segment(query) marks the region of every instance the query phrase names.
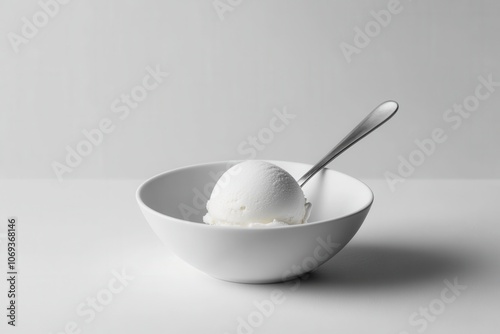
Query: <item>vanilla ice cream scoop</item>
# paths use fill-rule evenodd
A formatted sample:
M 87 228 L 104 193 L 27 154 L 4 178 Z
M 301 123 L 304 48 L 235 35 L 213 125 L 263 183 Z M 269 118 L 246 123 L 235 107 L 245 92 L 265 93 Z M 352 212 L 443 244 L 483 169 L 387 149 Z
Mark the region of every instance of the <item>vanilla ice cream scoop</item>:
M 311 204 L 307 202 L 300 186 L 290 174 L 281 168 L 271 163 L 254 160 L 250 160 L 238 164 L 232 167 L 222 175 L 215 186 L 207 205 L 208 212 L 203 218 L 204 222 L 211 225 L 226 225 L 248 227 L 264 227 L 293 225 L 306 223 L 310 212 Z

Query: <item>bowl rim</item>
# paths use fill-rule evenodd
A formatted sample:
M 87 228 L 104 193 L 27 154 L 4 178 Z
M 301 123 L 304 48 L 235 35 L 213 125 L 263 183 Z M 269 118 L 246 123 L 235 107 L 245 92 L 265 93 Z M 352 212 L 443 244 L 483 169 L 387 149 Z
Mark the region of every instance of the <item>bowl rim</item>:
M 329 219 L 293 225 L 268 227 L 264 228 L 241 228 L 240 226 L 220 225 L 212 225 L 186 220 L 164 214 L 153 209 L 144 202 L 141 197 L 141 193 L 148 184 L 166 175 L 184 170 L 210 165 L 221 164 L 238 164 L 247 160 L 223 160 L 198 164 L 194 164 L 165 171 L 153 176 L 142 182 L 136 191 L 136 199 L 141 209 L 149 211 L 149 212 L 162 218 L 166 218 L 184 224 L 204 226 L 200 228 L 213 228 L 237 231 L 242 230 L 253 231 L 272 230 L 276 229 L 305 228 L 311 226 L 328 223 L 333 223 L 350 217 L 358 214 L 371 207 L 374 200 L 374 194 L 371 188 L 362 181 L 356 178 L 325 166 L 323 169 L 336 173 L 358 182 L 366 188 L 371 196 L 368 202 L 359 209 L 351 213 L 333 219 Z M 260 160 L 276 164 L 277 163 L 290 163 L 307 166 L 309 168 L 314 165 L 299 162 L 278 160 L 265 160 Z

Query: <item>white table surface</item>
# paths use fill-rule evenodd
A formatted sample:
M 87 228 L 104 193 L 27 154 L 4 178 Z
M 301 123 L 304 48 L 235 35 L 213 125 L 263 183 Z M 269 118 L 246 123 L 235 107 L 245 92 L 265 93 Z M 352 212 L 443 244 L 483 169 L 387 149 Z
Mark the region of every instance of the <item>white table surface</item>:
M 170 253 L 155 236 L 142 216 L 135 202 L 135 191 L 141 180 L 99 181 L 4 180 L 0 182 L 1 234 L 5 233 L 7 216 L 18 216 L 19 242 L 18 327 L 6 326 L 5 307 L 1 317 L 0 333 L 238 333 L 238 316 L 245 319 L 255 311 L 254 302 L 268 299 L 272 291 L 278 289 L 283 292 L 284 302 L 276 305 L 273 313 L 248 333 L 446 333 L 495 333 L 500 326 L 500 180 L 466 181 L 408 180 L 393 193 L 382 180 L 364 180 L 375 192 L 375 202 L 361 229 L 344 250 L 292 290 L 291 283 L 259 285 L 245 285 L 216 280 L 190 267 Z M 112 300 L 90 321 L 77 313 L 78 306 L 102 292 L 113 278 L 113 270 L 124 271 L 133 278 L 121 292 L 112 295 Z M 468 287 L 437 316 L 427 321 L 427 328 L 410 324 L 408 317 L 431 304 L 437 306 L 446 280 L 455 280 Z M 0 245 L 1 268 L 6 272 L 6 243 L 3 234 Z M 0 282 L 1 305 L 7 305 L 6 280 Z M 76 323 L 77 329 L 71 330 L 71 322 Z

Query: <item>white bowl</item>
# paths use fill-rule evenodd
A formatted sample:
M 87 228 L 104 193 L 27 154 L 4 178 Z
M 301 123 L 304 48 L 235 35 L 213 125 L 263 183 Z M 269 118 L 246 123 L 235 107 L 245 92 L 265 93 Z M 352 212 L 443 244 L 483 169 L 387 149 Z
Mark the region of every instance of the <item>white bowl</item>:
M 205 205 L 218 176 L 239 161 L 210 163 L 182 168 L 160 174 L 146 181 L 138 188 L 136 197 L 143 214 L 157 236 L 179 257 L 192 266 L 216 278 L 229 281 L 245 283 L 268 283 L 288 280 L 315 269 L 338 253 L 353 237 L 363 222 L 373 202 L 373 194 L 368 186 L 356 179 L 330 169 L 325 169 L 312 178 L 303 188 L 307 199 L 312 203 L 312 211 L 308 224 L 281 227 L 261 228 L 245 228 L 205 225 L 201 219 L 206 212 Z M 312 165 L 291 162 L 269 161 L 286 170 L 297 179 L 305 173 Z

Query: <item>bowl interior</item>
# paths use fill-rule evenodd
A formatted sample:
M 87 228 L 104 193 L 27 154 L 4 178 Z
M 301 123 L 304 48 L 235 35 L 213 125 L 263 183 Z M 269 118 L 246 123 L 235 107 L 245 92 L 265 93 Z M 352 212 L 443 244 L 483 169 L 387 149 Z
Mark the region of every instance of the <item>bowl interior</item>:
M 206 203 L 218 178 L 229 168 L 239 161 L 212 163 L 188 167 L 164 173 L 152 178 L 144 183 L 138 190 L 138 199 L 151 209 L 159 213 L 172 217 L 202 224 L 202 218 L 206 211 Z M 373 200 L 373 193 L 366 185 L 354 178 L 330 169 L 324 169 L 312 178 L 303 188 L 306 197 L 312 204 L 312 210 L 309 223 L 331 220 L 350 215 L 360 211 L 369 206 Z M 292 162 L 270 161 L 286 170 L 296 179 L 300 178 L 312 165 Z

